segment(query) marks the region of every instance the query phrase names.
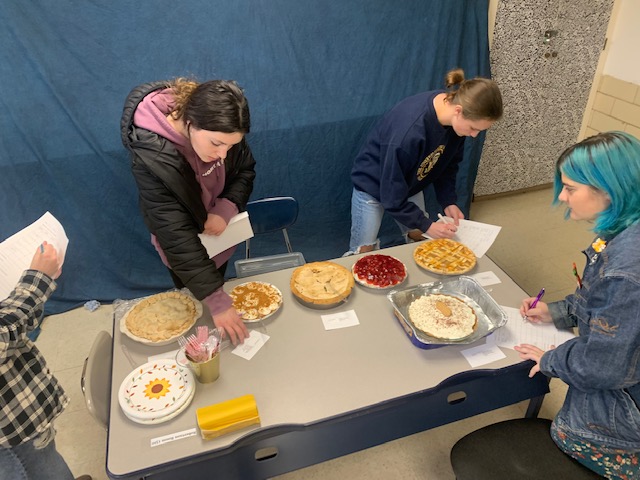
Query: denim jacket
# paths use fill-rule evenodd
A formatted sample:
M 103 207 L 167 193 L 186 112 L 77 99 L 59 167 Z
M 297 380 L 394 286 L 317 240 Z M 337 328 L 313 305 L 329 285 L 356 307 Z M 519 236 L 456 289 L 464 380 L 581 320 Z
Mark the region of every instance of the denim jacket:
M 636 224 L 626 229 L 607 242 L 605 249 L 598 254 L 591 245 L 585 252 L 587 262 L 582 279 L 582 287 L 564 300 L 548 305 L 552 318 L 558 328 L 579 327 L 579 336 L 545 353 L 540 362 L 540 368 L 544 375 L 561 378 L 569 387 L 565 401 L 555 420 L 558 428 L 580 438 L 606 447 L 634 451 L 640 451 L 640 225 Z

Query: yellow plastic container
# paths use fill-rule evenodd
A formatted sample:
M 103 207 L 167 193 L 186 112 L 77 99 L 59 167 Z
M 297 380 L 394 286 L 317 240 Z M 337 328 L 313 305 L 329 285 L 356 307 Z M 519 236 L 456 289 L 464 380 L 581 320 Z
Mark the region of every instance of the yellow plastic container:
M 216 438 L 222 435 L 256 424 L 260 425 L 260 419 L 255 399 L 253 395 L 249 394 L 240 397 L 212 405 L 200 408 L 196 412 L 198 425 L 200 429 L 202 438 L 206 440 Z

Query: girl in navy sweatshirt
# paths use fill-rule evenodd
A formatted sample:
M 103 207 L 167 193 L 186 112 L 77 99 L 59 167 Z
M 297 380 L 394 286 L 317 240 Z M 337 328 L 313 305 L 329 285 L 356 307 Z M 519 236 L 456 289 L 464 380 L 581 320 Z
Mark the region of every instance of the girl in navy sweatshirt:
M 457 198 L 455 187 L 458 164 L 462 160 L 464 137 L 475 137 L 501 117 L 503 112 L 501 95 L 497 85 L 492 80 L 481 78 L 465 80 L 463 69 L 454 69 L 446 75 L 446 90 L 429 91 L 404 99 L 383 116 L 366 140 L 355 160 L 351 175 L 353 184 L 351 236 L 349 254 L 367 252 L 379 248 L 378 233 L 385 210 L 392 216 L 405 236 L 413 240 L 420 240 L 424 232 L 434 238 L 452 238 L 463 213 L 456 204 Z M 423 191 L 430 183 L 434 186 L 437 199 L 446 215 L 453 219 L 454 223 L 433 223 L 425 211 Z

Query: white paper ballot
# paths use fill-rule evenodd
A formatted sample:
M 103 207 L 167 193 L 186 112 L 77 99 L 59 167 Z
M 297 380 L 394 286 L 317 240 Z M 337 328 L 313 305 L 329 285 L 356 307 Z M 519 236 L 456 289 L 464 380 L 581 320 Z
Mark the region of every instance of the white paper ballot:
M 470 276 L 475 279 L 483 287 L 501 283 L 501 281 L 494 272 L 490 271 L 480 272 L 476 274 Z
M 461 351 L 462 354 L 472 367 L 478 367 L 501 359 L 507 356 L 495 345 L 487 343 Z
M 543 350 L 548 350 L 552 345 L 557 346 L 575 337 L 572 331 L 559 330 L 552 324 L 533 324 L 524 320 L 520 314 L 519 309 L 501 306 L 508 318 L 507 323 L 487 337 L 487 344 L 494 344 L 511 349 L 515 346 L 524 343 L 534 345 Z
M 354 310 L 350 310 L 346 311 L 340 312 L 333 314 L 321 315 L 321 317 L 325 330 L 332 330 L 354 326 L 359 325 L 359 321 L 357 316 Z
M 270 337 L 263 333 L 251 329 L 249 337 L 245 338 L 243 343 L 234 348 L 231 353 L 250 361 L 256 353 L 261 349 Z
M 241 212 L 233 217 L 222 234 L 218 236 L 214 235 L 199 234 L 199 237 L 209 256 L 212 257 L 254 236 L 247 212 Z
M 69 241 L 61 224 L 50 212 L 46 212 L 43 216 L 33 223 L 0 243 L 0 299 L 7 298 L 16 285 L 22 274 L 30 265 L 36 250 L 43 241 L 55 246 L 62 265 Z
M 473 251 L 477 258 L 481 258 L 492 245 L 502 227 L 463 219 L 464 220 L 460 220 L 456 234 L 453 239 L 465 245 Z M 437 221 L 441 223 L 453 220 L 451 219 L 447 220 L 448 216 Z M 427 234 L 422 235 L 426 238 L 431 238 Z

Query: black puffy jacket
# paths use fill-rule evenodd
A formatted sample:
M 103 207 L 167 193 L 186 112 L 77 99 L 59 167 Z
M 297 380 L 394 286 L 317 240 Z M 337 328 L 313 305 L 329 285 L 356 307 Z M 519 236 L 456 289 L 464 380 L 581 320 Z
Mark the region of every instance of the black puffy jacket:
M 136 87 L 129 94 L 125 102 L 121 123 L 121 135 L 123 144 L 131 153 L 132 171 L 139 190 L 139 202 L 145 223 L 150 232 L 155 235 L 173 271 L 198 300 L 202 300 L 223 285 L 224 279 L 200 242 L 198 235 L 203 231 L 207 213 L 201 199 L 201 191 L 194 172 L 184 157 L 170 141 L 153 132 L 133 126 L 133 115 L 138 105 L 150 92 L 170 86 L 165 82 L 153 82 Z M 237 205 L 239 211 L 244 211 L 253 187 L 255 162 L 249 146 L 244 139 L 229 150 L 225 162 L 226 181 L 221 197 L 228 199 Z

